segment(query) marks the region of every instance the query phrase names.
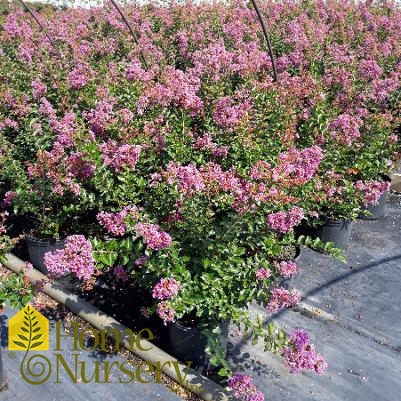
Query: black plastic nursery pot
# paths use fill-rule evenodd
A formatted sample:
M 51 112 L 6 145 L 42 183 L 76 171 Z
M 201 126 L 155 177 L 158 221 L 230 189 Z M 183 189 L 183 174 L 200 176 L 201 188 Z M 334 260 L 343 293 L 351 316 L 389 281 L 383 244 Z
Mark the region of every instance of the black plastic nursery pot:
M 169 323 L 169 343 L 171 352 L 176 358 L 185 363 L 191 361 L 191 368 L 204 373 L 211 367 L 210 361 L 205 351 L 207 344 L 207 339 L 199 328 L 187 326 L 180 322 L 177 321 Z M 229 319 L 221 324 L 221 337 L 223 346 L 226 347 L 229 327 Z
M 385 216 L 386 209 L 386 205 L 389 195 L 390 190 L 386 190 L 380 197 L 377 204 L 369 204 L 367 207 L 363 206 L 361 210 L 369 212 L 367 213 L 361 213 L 358 217 L 365 220 L 376 220 L 380 218 Z M 385 175 L 380 178 L 386 182 L 391 182 L 391 178 Z
M 0 392 L 4 389 L 5 389 L 7 381 L 5 371 L 3 365 L 1 349 L 1 346 L 0 349 Z
M 345 249 L 348 247 L 352 231 L 353 221 L 331 219 L 329 218 L 323 218 L 324 223 L 319 226 L 310 228 L 310 233 L 313 238 L 320 238 L 324 242 L 332 242 L 338 248 Z
M 0 346 L 0 392 L 6 388 L 7 386 L 7 378 L 5 370 L 3 364 L 2 354 L 1 345 Z
M 25 237 L 26 242 L 30 261 L 34 267 L 44 274 L 48 274 L 49 272 L 46 267 L 44 263 L 44 256 L 46 252 L 51 252 L 57 249 L 63 249 L 65 245 L 63 240 L 55 239 L 42 239 L 36 238 L 26 234 Z

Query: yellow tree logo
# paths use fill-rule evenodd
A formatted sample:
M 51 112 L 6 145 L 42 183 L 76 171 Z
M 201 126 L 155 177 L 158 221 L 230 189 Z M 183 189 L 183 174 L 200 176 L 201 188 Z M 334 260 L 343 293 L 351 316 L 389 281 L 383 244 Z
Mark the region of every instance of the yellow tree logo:
M 18 314 L 9 319 L 8 342 L 8 346 L 9 350 L 24 350 L 27 352 L 30 350 L 49 350 L 49 321 L 43 315 L 30 305 L 26 305 Z

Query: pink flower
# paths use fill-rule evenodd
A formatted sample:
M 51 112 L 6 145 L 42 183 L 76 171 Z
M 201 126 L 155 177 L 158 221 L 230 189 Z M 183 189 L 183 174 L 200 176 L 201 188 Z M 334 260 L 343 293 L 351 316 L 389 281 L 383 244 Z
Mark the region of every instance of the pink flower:
M 274 230 L 278 231 L 282 233 L 286 233 L 291 230 L 294 226 L 298 225 L 304 217 L 304 213 L 303 209 L 296 206 L 294 206 L 290 211 L 286 212 L 279 212 L 273 213 L 267 216 L 267 224 Z
M 97 214 L 97 219 L 102 226 L 111 234 L 115 236 L 121 236 L 125 234 L 127 227 L 125 221 L 126 217 L 129 216 L 136 221 L 139 217 L 138 212 L 138 208 L 134 206 L 125 206 L 120 212 L 116 213 L 110 212 L 106 212 L 102 211 Z
M 7 191 L 4 195 L 4 197 L 2 201 L 0 203 L 0 207 L 2 208 L 6 208 L 10 206 L 11 206 L 12 201 L 18 196 L 17 192 L 11 191 Z
M 141 266 L 148 262 L 148 257 L 146 256 L 142 256 L 138 258 L 137 258 L 134 263 L 137 266 Z
M 32 90 L 32 94 L 35 99 L 39 99 L 46 95 L 47 91 L 47 87 L 45 84 L 44 85 L 40 79 L 36 79 L 32 81 L 31 86 Z
M 145 242 L 150 249 L 156 250 L 168 248 L 171 244 L 172 240 L 169 234 L 163 231 L 161 231 L 159 226 L 155 224 L 151 224 L 147 223 L 143 224 L 139 222 L 136 226 L 137 235 L 144 236 Z
M 223 128 L 227 128 L 231 131 L 235 125 L 239 123 L 240 121 L 251 107 L 251 104 L 249 100 L 247 100 L 242 103 L 235 104 L 233 99 L 229 97 L 223 97 L 217 102 L 215 111 L 214 116 L 215 121 L 218 126 Z
M 163 320 L 165 326 L 166 324 L 167 326 L 167 322 L 171 322 L 175 321 L 175 310 L 169 306 L 168 302 L 164 301 L 161 301 L 157 306 L 156 312 L 161 319 Z
M 134 170 L 139 159 L 140 154 L 143 147 L 140 145 L 132 145 L 126 144 L 119 146 L 117 144 L 114 140 L 109 140 L 109 141 L 100 145 L 100 149 L 104 163 L 105 165 L 113 167 L 115 171 L 119 172 L 123 168 L 124 164 Z
M 363 126 L 363 120 L 356 116 L 347 113 L 343 113 L 338 116 L 329 126 L 330 132 L 331 137 L 339 142 L 350 146 L 360 137 L 360 133 L 359 129 Z
M 113 270 L 113 273 L 117 279 L 119 279 L 125 282 L 129 280 L 127 272 L 123 267 L 119 266 L 115 266 Z
M 271 164 L 263 160 L 258 160 L 252 167 L 251 174 L 251 178 L 255 180 L 264 179 L 269 178 L 271 174 L 270 172 L 271 168 Z
M 260 281 L 270 277 L 272 274 L 271 270 L 266 268 L 262 268 L 258 269 L 255 275 L 256 275 L 256 279 Z
M 194 165 L 190 164 L 186 166 L 180 166 L 178 163 L 170 162 L 167 167 L 166 171 L 162 173 L 163 176 L 167 182 L 167 183 L 172 184 L 177 181 L 178 185 L 178 189 L 183 195 L 190 196 L 198 192 L 201 192 L 205 187 L 203 180 L 202 175 L 198 169 Z
M 296 293 L 292 293 L 285 289 L 280 287 L 281 288 L 274 288 L 271 292 L 271 297 L 269 302 L 267 306 L 268 310 L 273 313 L 277 312 L 281 309 L 291 307 L 297 305 L 300 300 L 300 295 Z
M 303 330 L 295 330 L 290 335 L 291 344 L 283 349 L 282 353 L 283 353 L 285 365 L 290 368 L 291 373 L 298 373 L 304 370 L 313 370 L 318 374 L 322 374 L 327 367 L 327 363 L 324 360 L 314 349 L 314 345 L 309 343 L 309 337 L 307 332 Z
M 180 284 L 173 278 L 162 278 L 154 287 L 152 293 L 153 298 L 161 300 L 163 300 L 171 298 L 178 294 L 181 288 Z
M 147 72 L 143 69 L 139 61 L 137 60 L 133 60 L 128 67 L 126 71 L 126 76 L 127 80 L 132 81 L 145 81 L 151 78 Z
M 37 291 L 42 293 L 44 292 L 44 288 L 48 281 L 47 279 L 39 279 L 41 280 L 36 280 L 34 283 L 35 286 Z
M 82 235 L 72 235 L 66 238 L 64 249 L 54 251 L 45 253 L 44 258 L 44 263 L 49 272 L 57 276 L 61 276 L 67 273 L 74 273 L 80 280 L 89 280 L 92 276 L 95 270 L 95 262 L 92 253 L 92 244 Z
M 226 381 L 228 385 L 233 392 L 234 396 L 244 401 L 264 401 L 264 394 L 257 390 L 257 389 L 253 382 L 252 378 L 250 376 L 240 373 L 236 373 Z
M 298 266 L 295 262 L 291 261 L 281 261 L 279 264 L 279 270 L 281 275 L 287 278 L 291 276 L 299 271 L 299 267 Z
M 308 344 L 309 340 L 309 336 L 308 334 L 305 330 L 301 329 L 297 329 L 290 333 L 290 338 L 295 348 L 295 349 L 300 350 L 303 348 Z
M 385 181 L 365 181 L 358 180 L 355 184 L 355 188 L 360 191 L 364 193 L 364 200 L 363 202 L 366 207 L 370 204 L 378 204 L 381 195 L 386 191 L 390 189 L 392 183 Z
M 67 172 L 70 177 L 75 177 L 82 180 L 93 176 L 95 169 L 95 167 L 93 163 L 85 161 L 82 153 L 76 152 L 78 153 L 74 153 L 67 157 L 66 161 L 67 167 Z
M 292 148 L 286 152 L 279 154 L 278 158 L 279 162 L 277 166 L 272 170 L 271 174 L 273 181 L 286 184 L 287 186 L 304 184 L 311 180 L 323 159 L 323 150 L 318 146 L 311 146 L 313 147 L 301 149 Z
M 115 236 L 121 236 L 125 234 L 126 230 L 126 225 L 123 216 L 119 213 L 103 212 L 103 211 L 97 214 L 97 219 L 102 226 L 106 228 L 109 233 Z
M 95 109 L 89 111 L 85 111 L 81 114 L 87 119 L 94 134 L 99 135 L 104 135 L 109 126 L 117 122 L 117 120 L 113 107 L 116 102 L 114 98 L 111 98 L 106 100 L 102 100 L 97 103 Z M 114 144 L 115 146 L 115 141 L 112 141 Z
M 362 78 L 369 79 L 371 80 L 380 78 L 383 72 L 381 68 L 375 60 L 362 60 L 359 66 L 359 70 Z
M 68 74 L 67 79 L 69 87 L 73 89 L 81 89 L 86 86 L 89 80 L 87 76 L 87 74 L 83 67 L 82 68 L 81 66 L 74 69 Z

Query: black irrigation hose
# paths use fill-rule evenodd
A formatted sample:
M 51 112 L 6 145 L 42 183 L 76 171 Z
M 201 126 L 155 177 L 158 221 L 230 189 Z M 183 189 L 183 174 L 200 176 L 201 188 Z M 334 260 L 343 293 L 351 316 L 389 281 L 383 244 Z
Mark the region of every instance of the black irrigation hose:
M 139 47 L 139 42 L 137 37 L 132 27 L 129 23 L 127 19 L 121 9 L 114 0 L 110 0 L 113 5 L 116 9 L 122 18 L 124 22 L 128 28 L 137 46 L 138 45 Z M 139 49 L 142 60 L 142 61 L 145 67 L 146 72 L 149 68 L 148 63 L 147 65 L 146 59 L 142 51 L 140 50 Z
M 254 8 L 257 14 L 259 20 L 267 43 L 268 49 L 269 54 L 273 68 L 273 77 L 275 82 L 278 82 L 278 77 L 276 64 L 275 60 L 271 43 L 269 37 L 267 29 L 262 15 L 256 0 L 251 0 Z

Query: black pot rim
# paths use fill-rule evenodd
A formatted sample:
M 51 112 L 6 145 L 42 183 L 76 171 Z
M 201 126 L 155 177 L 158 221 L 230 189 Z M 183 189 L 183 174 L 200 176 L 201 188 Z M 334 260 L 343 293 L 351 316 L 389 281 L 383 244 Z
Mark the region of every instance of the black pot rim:
M 353 223 L 353 220 L 351 220 L 340 218 L 335 218 L 326 216 L 322 216 L 318 219 L 321 220 L 324 222 L 335 223 L 339 224 L 342 223 Z
M 29 241 L 29 242 L 43 245 L 52 244 L 62 244 L 64 243 L 64 239 L 60 238 L 59 239 L 53 238 L 42 238 L 33 236 L 25 232 L 23 232 L 23 233 L 25 240 Z
M 386 182 L 390 182 L 392 181 L 391 177 L 387 174 L 381 174 L 379 175 L 379 179 L 380 179 Z
M 169 326 L 174 326 L 178 328 L 183 331 L 188 332 L 201 332 L 202 330 L 197 327 L 184 325 L 183 323 L 178 320 L 176 320 L 172 322 L 169 322 Z

